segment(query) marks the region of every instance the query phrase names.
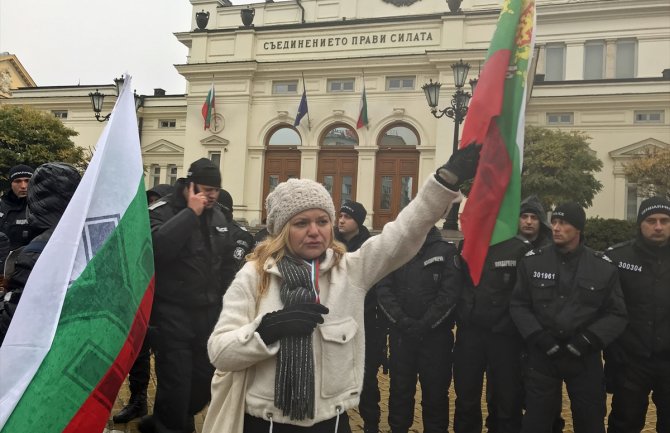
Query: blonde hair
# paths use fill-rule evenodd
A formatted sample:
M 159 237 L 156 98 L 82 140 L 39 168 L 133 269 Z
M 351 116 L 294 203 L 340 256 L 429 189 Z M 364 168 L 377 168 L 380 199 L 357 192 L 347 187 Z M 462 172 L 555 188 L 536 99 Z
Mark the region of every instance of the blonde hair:
M 253 262 L 257 272 L 261 280 L 258 288 L 257 305 L 261 298 L 266 294 L 269 288 L 271 275 L 264 270 L 264 266 L 268 259 L 272 258 L 276 262 L 280 261 L 286 254 L 294 255 L 294 252 L 290 249 L 289 234 L 291 225 L 290 221 L 283 226 L 281 231 L 275 236 L 270 235 L 253 250 L 247 257 L 247 261 Z M 327 248 L 333 249 L 334 257 L 334 264 L 337 265 L 346 251 L 346 247 L 341 243 L 335 239 L 334 225 L 331 220 L 331 241 Z

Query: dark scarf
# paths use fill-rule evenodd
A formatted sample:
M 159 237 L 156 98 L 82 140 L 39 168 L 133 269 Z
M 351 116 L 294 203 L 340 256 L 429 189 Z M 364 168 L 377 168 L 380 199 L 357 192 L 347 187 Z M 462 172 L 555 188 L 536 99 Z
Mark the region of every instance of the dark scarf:
M 274 403 L 277 408 L 282 410 L 284 416 L 289 416 L 293 420 L 302 420 L 306 418 L 314 418 L 314 390 L 315 386 L 312 335 L 305 336 L 288 336 L 280 339 L 280 346 L 277 357 L 275 380 L 275 392 Z M 303 261 L 292 257 L 286 256 L 276 263 L 283 279 L 280 289 L 280 297 L 285 307 L 301 303 L 315 303 L 316 299 L 311 279 L 311 267 Z

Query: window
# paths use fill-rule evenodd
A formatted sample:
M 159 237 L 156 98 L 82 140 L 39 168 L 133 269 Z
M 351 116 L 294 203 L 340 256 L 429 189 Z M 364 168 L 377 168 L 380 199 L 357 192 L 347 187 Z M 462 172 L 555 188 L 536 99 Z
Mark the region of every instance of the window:
M 403 146 L 418 146 L 419 140 L 417 133 L 408 127 L 404 126 L 394 126 L 383 132 L 380 141 L 380 147 Z
M 297 93 L 298 82 L 296 79 L 291 81 L 273 81 L 272 88 L 272 94 L 292 94 Z
M 618 40 L 616 43 L 616 65 L 615 78 L 635 78 L 636 62 L 636 40 Z
M 354 92 L 354 84 L 355 80 L 352 78 L 348 78 L 346 79 L 336 79 L 328 80 L 328 84 L 327 87 L 329 92 Z
M 152 165 L 151 168 L 151 179 L 152 187 L 157 185 L 161 183 L 160 180 L 161 169 L 160 166 L 156 165 Z
M 176 120 L 174 119 L 163 119 L 159 120 L 159 128 L 176 128 Z
M 663 111 L 635 111 L 634 118 L 634 123 L 664 123 L 664 115 Z
M 546 113 L 546 121 L 548 125 L 572 125 L 574 122 L 574 113 L 570 112 L 563 113 Z
M 67 119 L 68 117 L 68 111 L 66 110 L 56 110 L 52 111 L 53 116 L 59 119 Z
M 560 81 L 564 80 L 565 68 L 565 45 L 561 44 L 548 44 L 545 49 L 545 81 Z
M 387 77 L 386 82 L 386 89 L 391 91 L 406 90 L 413 90 L 415 87 L 415 76 L 405 76 L 403 77 Z
M 173 164 L 169 164 L 167 168 L 168 170 L 168 176 L 167 181 L 170 185 L 174 185 L 176 183 L 177 177 L 177 166 Z
M 590 41 L 585 43 L 584 50 L 584 80 L 595 80 L 604 78 L 605 50 L 605 44 L 601 41 Z
M 323 138 L 322 143 L 323 146 L 353 146 L 358 145 L 358 137 L 356 133 L 353 129 L 348 126 L 338 125 L 327 131 Z
M 217 151 L 213 152 L 209 152 L 208 157 L 217 167 L 220 167 L 221 157 L 221 152 Z
M 299 135 L 296 130 L 290 127 L 282 127 L 273 132 L 269 140 L 269 146 L 301 146 L 301 140 Z

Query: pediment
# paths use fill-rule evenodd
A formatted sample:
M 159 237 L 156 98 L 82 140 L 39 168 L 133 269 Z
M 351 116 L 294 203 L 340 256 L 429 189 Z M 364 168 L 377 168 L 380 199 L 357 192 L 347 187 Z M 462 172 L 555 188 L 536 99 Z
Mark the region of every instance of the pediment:
M 665 150 L 670 149 L 670 144 L 661 141 L 653 138 L 647 138 L 647 139 L 628 145 L 610 152 L 609 153 L 610 157 L 615 160 L 637 158 L 645 155 L 652 150 Z
M 211 135 L 199 141 L 203 146 L 207 146 L 226 147 L 231 142 L 228 142 L 230 141 L 215 135 Z
M 162 139 L 152 143 L 142 146 L 142 152 L 145 154 L 160 154 L 164 155 L 169 154 L 176 154 L 183 155 L 184 151 L 184 148 L 176 144 L 164 139 Z

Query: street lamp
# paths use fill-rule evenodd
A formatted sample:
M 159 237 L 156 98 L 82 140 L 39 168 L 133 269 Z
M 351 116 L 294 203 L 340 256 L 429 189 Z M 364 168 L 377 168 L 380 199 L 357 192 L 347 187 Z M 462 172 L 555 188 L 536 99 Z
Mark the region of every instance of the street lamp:
M 100 122 L 108 121 L 112 113 L 103 116 L 100 114 L 102 110 L 105 94 L 101 93 L 96 88 L 96 91 L 89 93 L 89 95 L 96 120 Z M 125 80 L 123 76 L 114 79 L 116 96 L 118 97 L 124 85 Z M 143 106 L 144 100 L 144 95 L 138 95 L 134 90 L 135 111 L 139 110 L 139 108 Z
M 458 149 L 460 125 L 464 120 L 467 113 L 470 100 L 478 81 L 476 78 L 469 81 L 471 88 L 472 94 L 463 90 L 467 77 L 470 68 L 470 64 L 460 61 L 451 65 L 456 91 L 452 96 L 450 105 L 440 111 L 437 107 L 439 102 L 439 96 L 441 83 L 431 81 L 422 86 L 425 95 L 432 114 L 437 118 L 446 116 L 454 120 L 455 125 L 454 130 L 452 154 Z M 458 231 L 458 216 L 460 205 L 454 204 L 443 225 L 443 229 L 448 230 L 454 230 Z

